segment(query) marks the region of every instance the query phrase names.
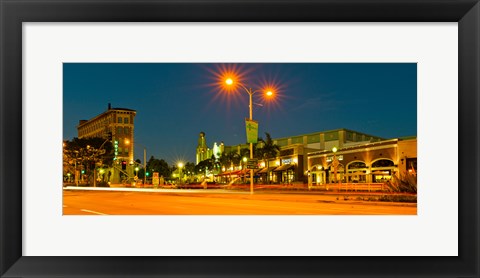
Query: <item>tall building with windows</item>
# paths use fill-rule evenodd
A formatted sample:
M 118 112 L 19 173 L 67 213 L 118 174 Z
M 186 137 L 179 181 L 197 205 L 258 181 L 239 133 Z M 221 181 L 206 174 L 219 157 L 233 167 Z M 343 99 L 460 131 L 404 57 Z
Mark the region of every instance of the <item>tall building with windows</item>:
M 106 111 L 88 120 L 80 120 L 77 128 L 78 134 L 78 138 L 99 137 L 107 139 L 110 132 L 112 135 L 112 143 L 114 144 L 115 156 L 115 164 L 118 165 L 122 163 L 129 165 L 133 164 L 134 158 L 134 121 L 136 114 L 135 110 L 124 108 L 112 108 L 110 102 Z M 114 182 L 118 182 L 119 174 L 114 171 L 114 175 L 112 177 Z

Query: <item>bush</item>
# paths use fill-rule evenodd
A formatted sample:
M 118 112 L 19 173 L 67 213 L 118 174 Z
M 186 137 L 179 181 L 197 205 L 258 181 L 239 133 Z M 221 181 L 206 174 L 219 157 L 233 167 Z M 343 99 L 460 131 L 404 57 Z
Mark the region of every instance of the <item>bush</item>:
M 96 186 L 99 187 L 110 187 L 110 186 L 107 182 L 101 181 L 102 182 L 97 182 Z
M 387 187 L 390 192 L 401 193 L 417 193 L 417 178 L 416 174 L 412 174 L 407 172 L 406 174 L 400 174 L 400 178 L 393 174 L 393 178 L 386 183 Z
M 405 195 L 384 195 L 379 198 L 379 201 L 390 202 L 404 202 L 413 203 L 417 202 L 417 196 L 415 195 L 409 195 L 411 196 Z

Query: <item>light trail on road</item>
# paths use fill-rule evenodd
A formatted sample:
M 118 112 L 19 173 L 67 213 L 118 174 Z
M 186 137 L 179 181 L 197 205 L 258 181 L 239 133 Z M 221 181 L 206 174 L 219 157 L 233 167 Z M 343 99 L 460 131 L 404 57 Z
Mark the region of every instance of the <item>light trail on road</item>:
M 234 194 L 230 193 L 224 194 L 216 192 L 212 194 L 205 190 L 200 193 L 135 192 L 83 191 L 64 191 L 63 210 L 64 215 L 98 214 L 109 215 L 417 215 L 417 204 L 367 202 L 353 201 L 342 201 L 336 200 L 337 196 L 326 195 L 294 194 Z
M 102 215 L 109 215 L 107 214 L 106 214 L 94 211 L 83 209 L 81 209 L 81 211 L 95 214 Z

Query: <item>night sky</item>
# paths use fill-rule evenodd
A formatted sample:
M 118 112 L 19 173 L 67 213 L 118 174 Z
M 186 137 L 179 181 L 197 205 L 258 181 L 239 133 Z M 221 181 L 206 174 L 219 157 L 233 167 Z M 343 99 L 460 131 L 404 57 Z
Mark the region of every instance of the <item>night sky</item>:
M 143 159 L 143 147 L 147 148 L 147 159 L 152 155 L 173 164 L 179 161 L 195 163 L 195 152 L 198 136 L 201 131 L 205 132 L 208 146 L 212 148 L 214 142 L 230 145 L 242 144 L 246 142 L 244 118 L 248 117 L 248 94 L 242 88 L 232 89 L 223 87 L 222 77 L 232 76 L 250 88 L 261 90 L 266 87 L 274 89 L 275 98 L 265 100 L 261 91 L 254 94 L 253 118 L 259 122 L 259 136 L 264 137 L 265 132 L 270 133 L 273 139 L 323 131 L 344 128 L 386 138 L 394 138 L 417 135 L 417 65 L 413 63 L 332 64 L 306 63 L 232 64 L 146 63 L 66 63 L 63 67 L 63 132 L 65 141 L 78 136 L 76 128 L 79 120 L 91 118 L 107 110 L 108 102 L 115 108 L 127 108 L 136 110 L 135 127 L 135 158 Z

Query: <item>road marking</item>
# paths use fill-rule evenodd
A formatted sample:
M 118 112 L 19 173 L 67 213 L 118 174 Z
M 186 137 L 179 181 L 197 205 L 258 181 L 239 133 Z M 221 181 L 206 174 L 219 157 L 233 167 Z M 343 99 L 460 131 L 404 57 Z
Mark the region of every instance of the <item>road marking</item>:
M 109 215 L 107 214 L 106 214 L 94 211 L 84 209 L 80 209 L 82 210 L 80 211 L 87 212 L 100 215 Z

